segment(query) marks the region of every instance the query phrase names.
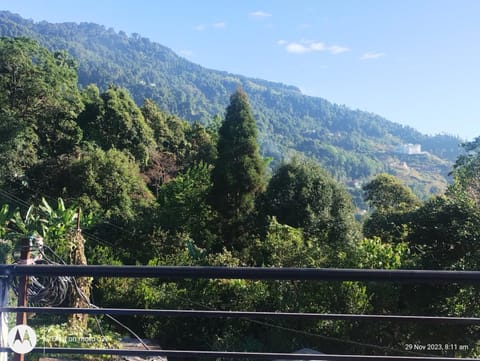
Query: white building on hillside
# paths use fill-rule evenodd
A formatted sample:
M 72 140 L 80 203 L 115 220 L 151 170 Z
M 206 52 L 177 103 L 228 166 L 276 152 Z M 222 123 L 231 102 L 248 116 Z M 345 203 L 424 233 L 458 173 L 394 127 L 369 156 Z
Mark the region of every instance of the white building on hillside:
M 394 150 L 396 153 L 403 154 L 411 155 L 414 154 L 420 154 L 422 153 L 420 144 L 412 144 L 408 143 L 410 144 L 402 144 L 395 147 Z

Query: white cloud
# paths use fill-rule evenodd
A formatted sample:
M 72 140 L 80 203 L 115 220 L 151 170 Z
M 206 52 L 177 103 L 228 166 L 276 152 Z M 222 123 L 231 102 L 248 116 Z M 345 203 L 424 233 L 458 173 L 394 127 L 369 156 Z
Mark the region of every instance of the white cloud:
M 334 46 L 330 46 L 328 50 L 334 55 L 339 54 L 346 52 L 350 50 L 349 48 L 336 45 L 332 45 Z
M 226 23 L 224 22 L 216 22 L 218 23 L 214 23 L 213 22 L 212 27 L 217 28 L 222 28 L 226 27 Z
M 302 54 L 314 52 L 323 52 L 327 51 L 334 55 L 343 53 L 348 51 L 351 49 L 337 45 L 328 46 L 322 42 L 318 42 L 310 40 L 303 40 L 299 42 L 288 42 L 282 39 L 277 41 L 277 45 L 283 46 L 287 52 L 297 54 Z
M 363 60 L 369 60 L 376 59 L 382 57 L 384 57 L 386 54 L 382 52 L 367 52 L 363 54 L 360 59 Z
M 258 19 L 264 19 L 272 16 L 272 14 L 262 11 L 255 11 L 253 12 L 249 13 L 250 17 Z
M 322 51 L 326 50 L 326 47 L 324 43 L 318 42 L 311 42 L 309 46 L 312 51 Z
M 288 43 L 285 48 L 287 51 L 287 52 L 299 54 L 307 53 L 312 51 L 312 49 L 311 48 L 299 43 Z
M 206 25 L 202 24 L 198 24 L 200 25 L 197 25 L 193 28 L 197 31 L 204 31 L 206 29 Z

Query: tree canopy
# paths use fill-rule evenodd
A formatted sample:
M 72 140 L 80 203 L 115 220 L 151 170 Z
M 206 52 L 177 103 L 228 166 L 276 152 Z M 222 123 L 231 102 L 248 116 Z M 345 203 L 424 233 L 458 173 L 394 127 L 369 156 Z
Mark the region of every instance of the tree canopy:
M 371 181 L 363 187 L 366 202 L 376 211 L 382 213 L 395 211 L 398 212 L 402 212 L 410 210 L 420 205 L 420 201 L 418 199 L 410 189 L 401 183 L 398 179 L 391 175 L 387 174 L 379 174 Z
M 83 126 L 85 133 L 85 139 L 96 142 L 101 147 L 106 150 L 113 148 L 127 151 L 131 154 L 138 160 L 140 164 L 146 165 L 148 161 L 150 153 L 154 148 L 155 142 L 152 129 L 146 123 L 142 113 L 126 90 L 113 86 L 103 93 L 98 95 L 98 89 L 94 86 L 87 88 L 85 97 L 86 101 L 86 108 L 83 114 L 80 115 L 79 121 Z
M 0 103 L 2 111 L 0 113 L 0 160 L 3 165 L 0 171 L 0 181 L 17 179 L 22 176 L 27 168 L 46 156 L 62 154 L 70 152 L 80 141 L 82 134 L 75 120 L 82 107 L 80 96 L 77 86 L 77 76 L 75 62 L 64 52 L 51 53 L 36 42 L 25 38 L 16 39 L 0 38 Z
M 350 197 L 344 188 L 334 181 L 332 177 L 318 165 L 313 162 L 296 159 L 279 167 L 268 184 L 264 199 L 265 208 L 264 212 L 268 215 L 275 216 L 280 223 L 304 229 L 307 235 L 317 238 L 318 242 L 344 247 L 358 236 L 358 226 L 353 216 L 354 208 Z
M 231 243 L 240 231 L 233 229 L 238 227 L 253 210 L 256 198 L 265 188 L 264 167 L 264 162 L 260 156 L 257 138 L 257 127 L 250 109 L 247 96 L 243 90 L 239 89 L 230 97 L 230 104 L 227 109 L 225 119 L 220 128 L 217 149 L 218 156 L 212 174 L 211 204 L 223 220 L 224 235 Z

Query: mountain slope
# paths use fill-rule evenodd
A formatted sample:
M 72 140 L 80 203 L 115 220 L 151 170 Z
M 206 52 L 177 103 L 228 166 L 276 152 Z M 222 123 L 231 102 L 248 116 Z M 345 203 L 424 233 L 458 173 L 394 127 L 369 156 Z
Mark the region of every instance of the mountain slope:
M 351 184 L 357 184 L 377 173 L 386 171 L 401 176 L 416 189 L 417 193 L 426 194 L 444 187 L 452 162 L 458 156 L 458 138 L 446 135 L 431 137 L 422 134 L 412 128 L 391 122 L 377 115 L 330 103 L 324 99 L 304 95 L 295 87 L 204 68 L 178 56 L 169 49 L 136 34 L 130 35 L 90 23 L 69 23 L 53 24 L 46 22 L 35 23 L 8 12 L 0 12 L 0 36 L 18 37 L 25 36 L 33 38 L 52 50 L 67 50 L 78 62 L 79 81 L 81 86 L 96 82 L 101 89 L 113 83 L 128 89 L 138 104 L 142 104 L 145 98 L 152 98 L 164 110 L 191 121 L 207 122 L 218 114 L 223 115 L 230 96 L 238 86 L 242 86 L 248 94 L 260 131 L 263 155 L 279 159 L 290 156 L 294 152 L 301 152 L 319 161 L 339 179 Z M 402 155 L 395 151 L 395 147 L 408 143 L 420 144 L 430 154 Z

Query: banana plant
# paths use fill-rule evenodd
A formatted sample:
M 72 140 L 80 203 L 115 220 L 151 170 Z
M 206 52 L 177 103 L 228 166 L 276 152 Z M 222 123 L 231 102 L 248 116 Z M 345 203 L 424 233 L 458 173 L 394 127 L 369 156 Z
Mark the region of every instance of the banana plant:
M 63 200 L 59 197 L 56 207 L 52 207 L 43 197 L 39 206 L 30 206 L 24 217 L 19 210 L 15 211 L 8 221 L 6 227 L 6 238 L 16 242 L 22 238 L 33 236 L 39 236 L 43 238 L 45 243 L 63 258 L 68 258 L 72 244 L 71 241 L 76 230 L 78 217 L 78 209 L 74 206 L 66 207 Z M 94 217 L 90 214 L 83 218 L 81 226 L 86 227 L 90 226 L 94 221 Z M 3 213 L 0 213 L 0 225 L 2 220 Z

